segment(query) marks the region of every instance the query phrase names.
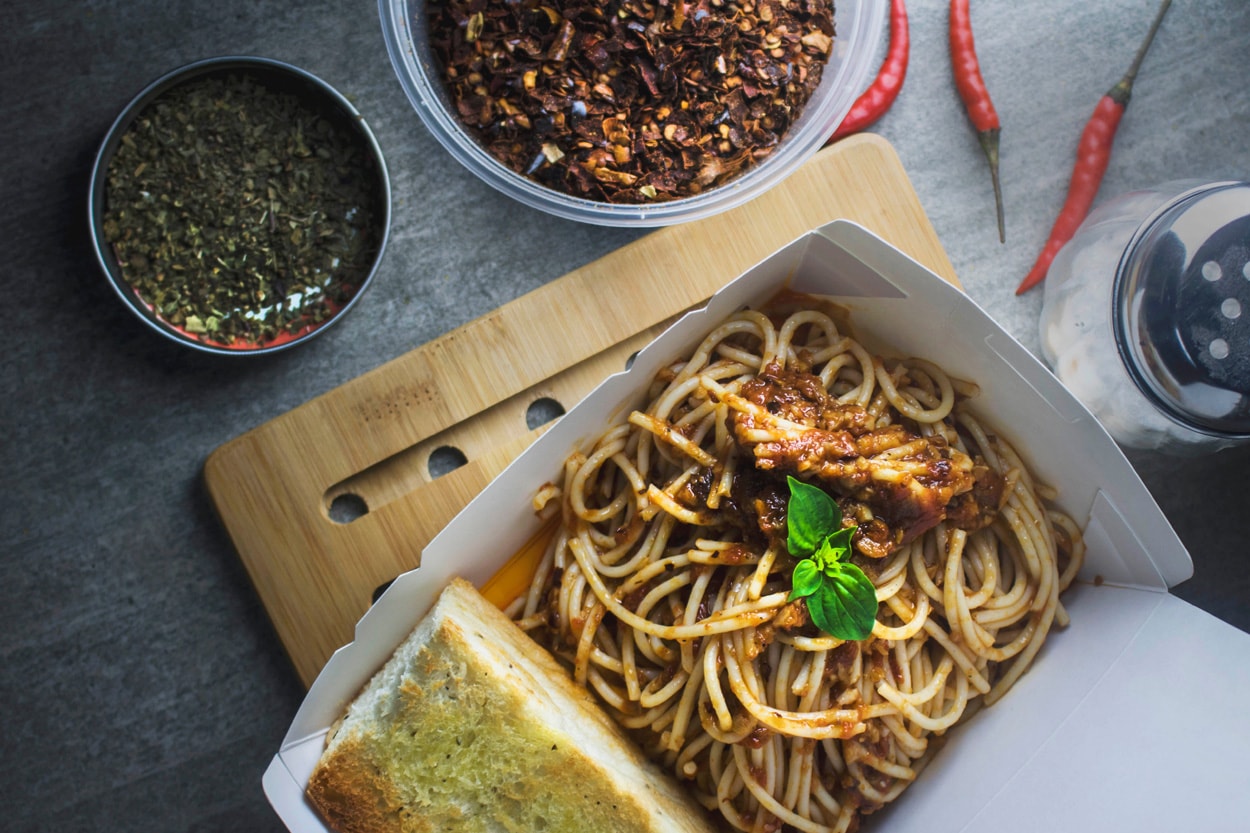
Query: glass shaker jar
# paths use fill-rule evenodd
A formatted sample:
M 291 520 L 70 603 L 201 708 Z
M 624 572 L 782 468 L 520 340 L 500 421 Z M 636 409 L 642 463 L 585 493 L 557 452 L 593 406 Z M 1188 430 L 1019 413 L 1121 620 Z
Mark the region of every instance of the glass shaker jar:
M 1203 183 L 1185 179 L 1122 195 L 1095 209 L 1054 259 L 1047 276 L 1040 326 L 1042 353 L 1060 380 L 1094 413 L 1116 440 L 1126 447 L 1195 455 L 1250 441 L 1250 182 Z

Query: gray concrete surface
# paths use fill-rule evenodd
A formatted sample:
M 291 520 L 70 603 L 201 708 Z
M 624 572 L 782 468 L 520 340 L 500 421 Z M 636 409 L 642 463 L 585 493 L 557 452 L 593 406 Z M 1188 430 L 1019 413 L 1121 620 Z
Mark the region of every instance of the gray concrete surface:
M 375 5 L 361 0 L 282 2 L 274 0 L 103 1 L 88 3 L 11 3 L 0 6 L 0 228 L 6 249 L 0 276 L 8 307 L 0 331 L 5 356 L 0 381 L 0 816 L 6 829 L 24 831 L 281 830 L 261 793 L 260 776 L 300 702 L 302 692 L 230 544 L 212 515 L 200 478 L 204 457 L 223 442 L 643 234 L 549 219 L 506 199 L 462 170 L 425 131 L 401 92 L 383 48 Z M 119 109 L 150 79 L 184 62 L 220 54 L 259 54 L 292 62 L 325 78 L 353 99 L 378 133 L 392 172 L 395 215 L 389 251 L 373 288 L 341 326 L 303 349 L 245 364 L 220 362 L 173 348 L 140 328 L 109 293 L 90 256 L 85 219 L 88 173 L 97 145 Z M 943 1 L 912 0 L 912 62 L 903 96 L 876 129 L 893 142 L 968 292 L 1032 350 L 1041 295 L 1013 296 L 1063 199 L 1077 135 L 1098 98 L 1123 73 L 1154 10 L 1154 0 L 978 1 L 973 10 L 984 73 L 1003 121 L 1002 167 L 1009 239 L 997 243 L 987 171 L 949 80 Z M 1175 177 L 1250 178 L 1250 5 L 1243 0 L 1176 0 L 1140 75 L 1100 197 Z M 1196 575 L 1175 593 L 1240 628 L 1250 630 L 1250 579 L 1243 563 L 1250 527 L 1244 472 L 1250 453 L 1238 451 L 1194 461 L 1133 453 L 1132 459 L 1193 555 Z

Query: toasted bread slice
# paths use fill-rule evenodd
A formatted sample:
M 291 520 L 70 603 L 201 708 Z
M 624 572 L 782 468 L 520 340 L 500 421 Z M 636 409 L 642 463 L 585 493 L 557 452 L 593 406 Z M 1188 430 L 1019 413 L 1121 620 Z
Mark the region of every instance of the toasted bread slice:
M 331 827 L 343 833 L 454 831 L 554 831 L 711 833 L 714 829 L 709 816 L 671 777 L 654 766 L 557 661 L 464 580 L 454 579 L 442 593 L 434 607 L 354 701 L 332 732 L 307 788 L 308 797 Z

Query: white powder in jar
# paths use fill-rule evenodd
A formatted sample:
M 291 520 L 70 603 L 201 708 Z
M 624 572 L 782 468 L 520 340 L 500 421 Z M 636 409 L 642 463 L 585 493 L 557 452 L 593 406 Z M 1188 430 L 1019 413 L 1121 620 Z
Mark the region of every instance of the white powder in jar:
M 1148 190 L 1131 192 L 1111 200 L 1092 213 L 1056 257 L 1048 272 L 1039 330 L 1043 355 L 1061 382 L 1097 417 L 1110 434 L 1124 446 L 1179 454 L 1207 452 L 1230 444 L 1186 427 L 1160 411 L 1137 386 L 1125 366 L 1115 340 L 1112 318 L 1113 284 L 1120 259 L 1138 227 L 1150 215 L 1174 197 L 1194 187 L 1195 182 L 1175 182 Z

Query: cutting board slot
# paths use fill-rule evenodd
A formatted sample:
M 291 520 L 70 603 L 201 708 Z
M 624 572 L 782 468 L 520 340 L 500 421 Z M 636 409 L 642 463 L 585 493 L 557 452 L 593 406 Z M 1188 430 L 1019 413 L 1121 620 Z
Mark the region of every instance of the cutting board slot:
M 563 415 L 567 410 L 563 404 L 550 397 L 539 397 L 530 404 L 526 411 L 526 425 L 532 430 L 546 425 Z
M 515 403 L 503 402 L 472 420 L 457 424 L 427 439 L 400 451 L 357 473 L 331 486 L 322 496 L 323 512 L 328 519 L 337 523 L 350 523 L 398 499 L 417 492 L 465 465 L 490 448 L 479 434 L 478 420 L 504 421 L 496 411 L 504 411 L 503 417 L 513 417 L 510 421 L 525 426 L 523 415 L 515 415 Z M 521 436 L 525 431 L 507 431 L 509 437 Z
M 456 469 L 466 464 L 468 460 L 463 451 L 452 445 L 442 445 L 433 449 L 427 457 L 426 470 L 431 479 L 435 479 Z
M 532 440 L 583 397 L 604 377 L 625 369 L 641 347 L 671 323 L 675 315 L 658 325 L 571 366 L 562 372 L 499 402 L 489 408 L 393 454 L 329 487 L 322 496 L 322 515 L 338 524 L 349 524 L 393 501 L 416 492 L 444 476 L 498 447 L 501 439 L 515 440 L 529 435 Z
M 394 581 L 394 578 L 383 583 L 376 588 L 374 590 L 371 595 L 371 604 L 376 603 L 383 594 L 391 585 Z
M 327 514 L 330 520 L 338 524 L 346 524 L 354 521 L 368 513 L 369 509 L 366 501 L 360 496 L 350 492 L 342 492 L 330 500 L 327 509 Z

